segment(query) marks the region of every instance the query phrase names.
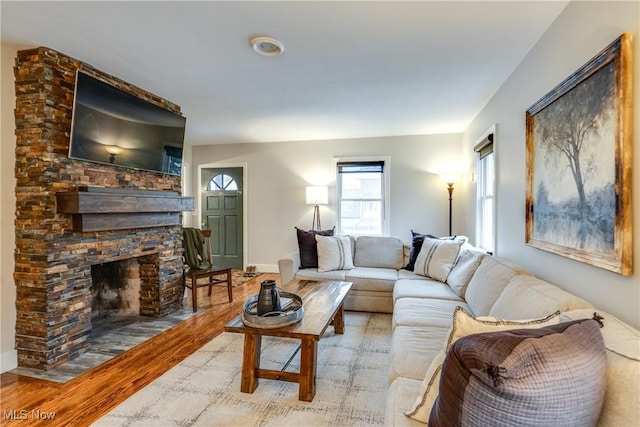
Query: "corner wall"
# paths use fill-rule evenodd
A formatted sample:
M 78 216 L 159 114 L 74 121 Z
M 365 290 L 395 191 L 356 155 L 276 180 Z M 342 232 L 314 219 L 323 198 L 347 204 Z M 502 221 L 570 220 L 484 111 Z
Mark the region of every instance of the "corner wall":
M 465 153 L 473 160 L 473 144 L 492 124 L 497 124 L 498 175 L 497 242 L 498 255 L 524 266 L 536 275 L 565 289 L 591 302 L 600 309 L 616 316 L 636 327 L 640 327 L 640 237 L 640 216 L 638 212 L 640 197 L 640 75 L 640 2 L 589 2 L 573 1 L 568 5 L 519 66 L 465 131 L 464 136 Z M 528 108 L 618 37 L 625 32 L 633 33 L 634 91 L 634 161 L 633 194 L 635 208 L 633 227 L 635 231 L 633 252 L 634 276 L 626 277 L 525 245 L 525 207 L 526 169 L 525 113 Z M 474 230 L 475 212 L 470 209 L 466 218 L 467 229 Z M 467 206 L 475 206 L 475 193 L 469 190 L 466 202 Z
M 17 50 L 3 43 L 0 47 L 1 52 L 0 75 L 1 82 L 0 103 L 0 127 L 1 131 L 0 160 L 0 191 L 0 249 L 0 372 L 5 372 L 17 367 L 17 352 L 15 348 L 15 330 L 16 312 L 15 303 L 16 289 L 13 281 L 15 237 L 14 229 L 15 211 L 15 178 L 14 174 L 16 141 L 14 116 L 15 98 L 13 68 Z
M 445 165 L 458 162 L 461 156 L 462 134 L 399 136 L 354 139 L 198 146 L 192 146 L 191 192 L 197 200 L 201 191 L 198 187 L 198 168 L 204 166 L 247 165 L 245 188 L 247 204 L 245 208 L 247 220 L 247 246 L 245 257 L 249 265 L 256 265 L 260 271 L 277 271 L 277 260 L 298 248 L 294 226 L 309 229 L 312 223 L 313 207 L 305 204 L 305 186 L 310 185 L 329 185 L 329 205 L 320 207 L 322 229 L 332 228 L 335 223 L 335 172 L 334 157 L 390 157 L 388 170 L 390 174 L 390 235 L 398 237 L 407 242 L 411 240 L 411 229 L 421 232 L 444 235 L 448 233 L 448 192 L 438 174 Z M 453 233 L 464 234 L 462 196 L 465 188 L 455 188 L 453 204 Z M 199 224 L 198 211 L 190 219 L 191 224 Z

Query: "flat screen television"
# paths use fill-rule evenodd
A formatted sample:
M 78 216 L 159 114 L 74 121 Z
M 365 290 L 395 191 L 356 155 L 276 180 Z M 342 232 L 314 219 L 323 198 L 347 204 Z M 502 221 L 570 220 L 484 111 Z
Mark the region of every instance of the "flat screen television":
M 164 109 L 99 80 L 83 72 L 77 71 L 69 151 L 70 158 L 174 175 L 181 175 L 184 137 L 186 121 L 185 117 Z

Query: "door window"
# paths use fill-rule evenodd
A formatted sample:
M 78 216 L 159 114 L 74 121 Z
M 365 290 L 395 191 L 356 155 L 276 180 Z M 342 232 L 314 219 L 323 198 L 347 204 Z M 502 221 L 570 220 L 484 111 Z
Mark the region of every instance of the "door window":
M 226 174 L 222 173 L 214 176 L 209 182 L 207 186 L 207 191 L 230 191 L 239 190 L 236 181 L 230 176 Z

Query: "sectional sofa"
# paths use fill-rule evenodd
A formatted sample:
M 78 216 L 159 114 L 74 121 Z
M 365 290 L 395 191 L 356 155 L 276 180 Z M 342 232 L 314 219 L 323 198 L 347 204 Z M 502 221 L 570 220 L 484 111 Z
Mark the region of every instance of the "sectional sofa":
M 602 318 L 603 362 L 602 390 L 591 405 L 597 416 L 589 422 L 577 420 L 577 424 L 618 427 L 637 426 L 640 421 L 640 331 L 596 308 L 592 304 L 534 276 L 523 268 L 506 260 L 488 255 L 468 244 L 465 239 L 447 240 L 425 238 L 423 247 L 405 243 L 394 237 L 349 237 L 351 264 L 339 269 L 301 268 L 300 254 L 296 251 L 278 261 L 282 284 L 296 279 L 353 281 L 353 288 L 345 302 L 345 310 L 393 313 L 393 329 L 389 383 L 385 413 L 385 424 L 391 426 L 423 426 L 428 419 L 431 408 L 427 394 L 438 390 L 439 377 L 433 377 L 434 366 L 444 373 L 437 359 L 445 356 L 454 338 L 456 315 L 467 314 L 466 322 L 476 322 L 489 332 L 497 323 L 500 330 L 526 328 L 519 323 L 525 321 L 563 323 L 573 320 L 594 318 L 595 311 Z M 318 258 L 324 255 L 319 243 L 339 238 L 318 238 Z M 550 401 L 562 402 L 557 396 L 550 396 Z M 414 272 L 405 269 L 411 262 Z M 571 412 L 571 408 L 562 408 L 564 413 Z M 588 347 L 598 347 L 596 341 Z M 594 355 L 593 370 L 597 370 Z

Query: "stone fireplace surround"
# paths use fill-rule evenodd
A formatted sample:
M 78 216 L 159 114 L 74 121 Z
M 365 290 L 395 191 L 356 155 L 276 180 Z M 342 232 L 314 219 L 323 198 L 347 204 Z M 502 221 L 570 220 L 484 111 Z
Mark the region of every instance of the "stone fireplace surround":
M 54 368 L 82 354 L 88 346 L 87 338 L 91 331 L 91 265 L 137 257 L 140 279 L 140 314 L 158 317 L 168 314 L 180 306 L 182 295 L 182 226 L 177 223 L 139 228 L 80 231 L 74 226 L 73 215 L 58 212 L 56 194 L 77 191 L 80 187 L 93 186 L 124 190 L 181 193 L 180 177 L 80 161 L 68 158 L 68 151 L 76 70 L 81 69 L 136 96 L 179 114 L 180 107 L 121 80 L 97 70 L 87 64 L 45 47 L 18 51 L 14 67 L 16 99 L 15 121 L 16 127 L 16 209 L 15 228 L 16 238 L 14 279 L 16 287 L 16 344 L 19 366 L 47 370 Z

